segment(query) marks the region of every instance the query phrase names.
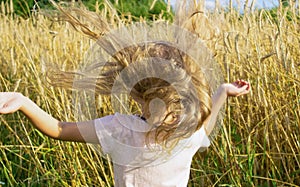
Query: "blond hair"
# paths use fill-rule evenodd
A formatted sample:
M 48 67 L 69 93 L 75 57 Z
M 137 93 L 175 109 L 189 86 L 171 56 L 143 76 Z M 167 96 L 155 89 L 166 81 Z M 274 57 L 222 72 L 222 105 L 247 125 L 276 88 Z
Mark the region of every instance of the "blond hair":
M 101 30 L 97 33 L 95 32 L 86 25 L 82 23 L 78 18 L 71 14 L 70 10 L 57 6 L 62 13 L 59 17 L 70 23 L 75 29 L 84 33 L 93 39 L 98 40 L 97 42 L 107 53 L 111 55 L 110 61 L 105 62 L 105 66 L 101 68 L 101 70 L 96 77 L 91 77 L 81 74 L 82 77 L 76 85 L 80 88 L 92 89 L 99 94 L 111 94 L 114 83 L 121 71 L 133 64 L 144 59 L 161 63 L 167 62 L 163 69 L 150 63 L 144 63 L 144 69 L 133 69 L 127 77 L 134 75 L 138 71 L 148 71 L 150 68 L 152 72 L 162 71 L 177 73 L 172 77 L 172 81 L 167 81 L 157 77 L 148 77 L 138 81 L 130 90 L 130 94 L 135 100 L 143 102 L 146 107 L 144 115 L 146 119 L 150 116 L 149 105 L 153 99 L 158 98 L 165 103 L 166 112 L 159 125 L 153 125 L 153 129 L 147 133 L 147 138 L 146 142 L 155 142 L 169 148 L 174 147 L 179 140 L 191 136 L 196 130 L 200 129 L 203 123 L 211 113 L 211 88 L 201 69 L 190 56 L 167 41 L 147 41 L 128 46 L 121 48 L 116 47 L 117 43 L 124 40 L 121 36 L 113 35 L 108 36 L 106 35 L 111 29 L 108 23 L 95 13 L 82 9 L 73 8 L 71 11 L 75 11 L 77 15 L 87 18 L 91 23 L 95 23 L 95 27 Z M 72 81 L 78 73 L 72 72 L 64 72 L 60 71 L 50 76 L 51 83 L 55 86 L 59 86 L 67 88 L 74 88 Z M 88 69 L 94 69 L 99 65 L 95 63 Z

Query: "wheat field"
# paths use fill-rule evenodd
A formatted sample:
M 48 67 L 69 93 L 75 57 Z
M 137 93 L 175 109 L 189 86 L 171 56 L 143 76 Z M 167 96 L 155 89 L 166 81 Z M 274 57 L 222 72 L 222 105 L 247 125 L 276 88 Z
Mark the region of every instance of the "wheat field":
M 211 13 L 208 18 L 218 29 L 217 33 L 206 39 L 207 46 L 213 51 L 216 61 L 221 64 L 226 81 L 230 82 L 240 78 L 250 81 L 252 86 L 252 93 L 241 98 L 230 98 L 227 103 L 222 127 L 208 150 L 196 154 L 192 166 L 189 186 L 300 186 L 300 25 L 299 12 L 291 8 L 278 10 L 276 20 L 266 10 L 256 11 L 242 15 L 234 11 L 228 12 L 223 11 Z M 26 19 L 13 16 L 9 13 L 9 7 L 2 6 L 0 20 L 0 91 L 18 91 L 29 97 L 45 110 L 60 120 L 73 121 L 75 116 L 72 112 L 71 91 L 53 87 L 48 82 L 46 76 L 49 64 L 64 70 L 75 69 L 82 59 L 86 51 L 93 45 L 94 41 L 75 31 L 67 24 L 63 22 L 54 22 L 42 15 L 34 15 L 30 18 Z M 21 112 L 10 115 L 0 115 L 0 186 L 113 186 L 113 177 L 112 166 L 108 159 L 99 155 L 88 145 L 58 141 L 46 137 L 36 130 Z M 111 108 L 109 103 L 102 102 L 103 115 L 111 113 Z M 100 14 L 109 14 L 105 8 Z M 217 24 L 214 24 L 214 20 L 223 20 Z M 199 31 L 198 36 L 202 37 L 203 33 Z M 113 24 L 118 24 L 115 19 Z M 129 20 L 120 20 L 125 22 Z

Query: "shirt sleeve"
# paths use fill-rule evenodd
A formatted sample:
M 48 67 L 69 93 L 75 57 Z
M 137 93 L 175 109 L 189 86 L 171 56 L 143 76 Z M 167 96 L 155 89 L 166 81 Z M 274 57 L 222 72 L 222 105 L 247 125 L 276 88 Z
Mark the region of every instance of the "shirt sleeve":
M 210 140 L 205 131 L 204 126 L 202 126 L 199 131 L 200 131 L 200 136 L 202 137 L 202 141 L 200 145 L 200 147 L 209 147 L 211 143 L 210 144 Z
M 194 152 L 195 152 L 199 150 L 201 151 L 210 146 L 210 144 L 211 144 L 209 139 L 205 131 L 204 126 L 203 126 L 193 134 L 189 139 L 190 144 L 193 145 L 194 149 L 193 148 Z
M 95 122 L 95 130 L 101 146 L 103 154 L 109 154 L 110 152 L 111 147 L 110 142 L 109 140 L 112 135 L 112 134 L 117 127 L 116 126 L 116 120 L 114 115 L 109 115 L 104 117 L 96 119 Z
M 206 150 L 206 148 L 208 148 L 211 144 L 210 140 L 205 131 L 204 126 L 202 126 L 194 135 L 196 136 L 196 140 L 197 150 L 201 152 Z

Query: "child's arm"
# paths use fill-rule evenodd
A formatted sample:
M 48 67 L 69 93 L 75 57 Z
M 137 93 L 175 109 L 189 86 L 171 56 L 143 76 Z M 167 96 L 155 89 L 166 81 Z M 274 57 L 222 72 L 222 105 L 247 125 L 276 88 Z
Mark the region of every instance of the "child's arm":
M 81 122 L 76 123 L 74 122 L 61 122 L 51 116 L 40 108 L 32 101 L 28 98 L 19 93 L 11 92 L 2 92 L 0 95 L 0 114 L 6 114 L 15 112 L 19 110 L 23 112 L 32 122 L 34 126 L 44 134 L 52 138 L 67 141 L 71 141 L 93 143 L 99 143 L 95 130 L 93 121 Z
M 212 97 L 212 108 L 210 117 L 208 118 L 204 124 L 205 129 L 207 135 L 210 135 L 215 125 L 215 124 L 219 111 L 225 102 L 228 96 L 232 96 L 235 97 L 247 94 L 250 92 L 250 83 L 247 82 L 243 80 L 239 80 L 233 83 L 222 84 L 218 89 L 214 95 Z

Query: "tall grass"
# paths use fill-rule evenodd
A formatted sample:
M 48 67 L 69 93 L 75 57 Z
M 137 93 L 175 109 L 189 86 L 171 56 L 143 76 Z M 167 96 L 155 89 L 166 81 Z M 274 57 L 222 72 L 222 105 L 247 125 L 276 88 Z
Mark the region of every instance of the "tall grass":
M 242 98 L 230 98 L 226 106 L 226 116 L 221 130 L 211 146 L 207 151 L 197 154 L 193 161 L 189 186 L 296 186 L 300 184 L 300 49 L 300 32 L 299 20 L 294 12 L 291 20 L 286 19 L 286 11 L 281 10 L 276 21 L 264 11 L 255 12 L 241 16 L 235 12 L 228 13 L 220 12 L 210 15 L 212 20 L 222 20 L 222 22 L 212 24 L 218 25 L 218 34 L 212 39 L 207 40 L 208 45 L 215 55 L 216 60 L 222 65 L 227 82 L 242 78 L 250 81 L 252 85 L 252 93 Z M 58 64 L 60 69 L 68 69 L 76 67 L 93 42 L 82 35 L 72 30 L 68 24 L 64 23 L 54 22 L 40 15 L 36 15 L 29 19 L 13 18 L 9 15 L 1 14 L 0 19 L 0 58 L 1 62 L 0 77 L 0 91 L 16 91 L 24 93 L 32 99 L 45 110 L 57 118 L 70 121 L 74 120 L 70 91 L 51 87 L 47 82 L 45 75 L 46 68 L 48 63 Z M 109 161 L 96 153 L 87 145 L 50 140 L 32 127 L 22 113 L 16 113 L 12 115 L 0 116 L 0 185 L 7 186 L 113 186 L 113 178 L 112 167 Z M 110 106 L 103 103 L 103 115 L 108 114 Z
M 249 80 L 252 84 L 252 94 L 244 98 L 231 99 L 228 104 L 222 132 L 215 140 L 212 149 L 201 159 L 193 161 L 195 169 L 192 175 L 195 179 L 199 178 L 204 184 L 215 185 L 227 184 L 235 186 L 295 186 L 300 185 L 300 169 L 299 164 L 300 154 L 300 131 L 299 127 L 300 121 L 300 86 L 299 29 L 299 17 L 294 16 L 289 22 L 286 18 L 287 11 L 278 12 L 278 20 L 274 20 L 265 10 L 246 15 L 240 19 L 235 13 L 222 16 L 222 35 L 214 44 L 220 48 L 216 51 L 216 59 L 224 65 L 224 70 L 229 81 L 241 78 Z

